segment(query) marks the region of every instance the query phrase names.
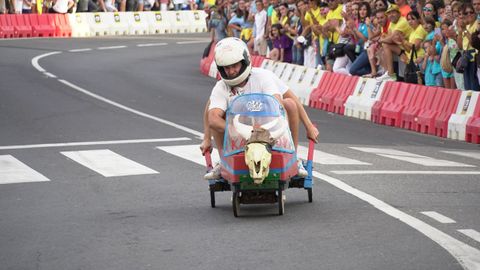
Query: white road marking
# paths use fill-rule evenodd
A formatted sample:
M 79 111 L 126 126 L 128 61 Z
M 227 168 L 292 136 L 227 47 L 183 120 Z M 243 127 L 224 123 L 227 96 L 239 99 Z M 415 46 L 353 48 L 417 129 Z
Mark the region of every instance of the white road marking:
M 14 157 L 10 155 L 0 155 L 0 184 L 22 183 L 29 182 L 40 182 L 51 181 L 44 176 L 20 161 Z
M 158 173 L 158 172 L 145 166 L 124 157 L 114 152 L 107 149 L 102 149 L 100 150 L 72 151 L 62 152 L 61 153 L 76 162 L 106 177 L 123 176 L 133 175 L 154 174 Z
M 108 50 L 117 49 L 126 48 L 127 46 L 122 45 L 120 46 L 115 46 L 101 47 L 96 48 L 99 50 Z
M 446 224 L 456 223 L 456 221 L 437 212 L 433 211 L 426 211 L 422 212 L 419 212 L 441 223 Z
M 464 269 L 469 270 L 476 270 L 480 269 L 480 250 L 470 246 L 433 227 L 426 223 L 397 209 L 390 205 L 362 191 L 350 186 L 338 179 L 314 171 L 313 176 L 322 180 L 358 198 L 368 203 L 379 210 L 403 222 L 426 236 L 438 244 L 450 253 L 453 257 L 457 259 Z
M 100 141 L 86 142 L 74 142 L 62 143 L 40 144 L 20 145 L 4 146 L 0 146 L 0 150 L 24 149 L 41 148 L 63 147 L 78 146 L 100 145 L 121 144 L 145 143 L 158 142 L 163 142 L 184 141 L 191 140 L 190 138 L 184 137 L 177 138 L 170 138 L 148 139 L 126 140 Z
M 74 49 L 68 51 L 70 52 L 81 52 L 92 51 L 92 49 L 90 48 L 86 48 L 82 49 Z
M 370 165 L 372 164 L 368 163 L 348 158 L 327 153 L 322 151 L 316 150 L 314 150 L 314 157 L 313 162 L 315 163 L 327 165 Z M 298 147 L 297 156 L 306 159 L 308 154 L 308 148 L 300 145 Z
M 159 122 L 163 124 L 168 125 L 199 137 L 203 137 L 203 133 L 197 131 L 175 123 L 170 121 L 159 118 L 142 112 L 126 106 L 108 99 L 101 96 L 93 93 L 75 85 L 63 79 L 59 79 L 58 81 L 70 87 L 75 90 L 106 103 L 119 108 L 130 112 L 143 117 Z
M 480 161 L 480 152 L 464 151 L 440 151 L 442 152 L 450 154 L 462 156 L 475 159 L 479 159 Z
M 357 147 L 349 147 L 349 148 L 360 151 L 379 155 L 385 157 L 404 161 L 425 166 L 448 167 L 475 167 L 475 166 L 462 163 L 444 160 L 436 159 L 425 156 L 415 154 L 398 150 L 385 148 L 379 148 Z
M 137 47 L 147 47 L 162 46 L 169 44 L 167 43 L 150 43 L 148 44 L 137 44 Z
M 204 166 L 206 165 L 205 158 L 201 153 L 199 146 L 200 145 L 180 145 L 176 146 L 166 146 L 156 147 L 159 149 L 166 152 L 181 158 L 191 161 L 200 165 Z M 218 153 L 215 149 L 212 153 L 212 162 L 214 163 L 220 160 Z
M 458 231 L 475 240 L 478 242 L 480 242 L 480 233 L 478 231 L 471 229 L 460 229 Z
M 415 175 L 480 175 L 480 171 L 405 171 L 397 170 L 399 171 L 391 170 L 333 170 L 332 173 L 342 175 L 360 175 L 379 174 L 392 175 L 396 174 Z
M 44 76 L 45 75 L 48 77 L 53 78 L 57 78 L 57 76 L 53 74 L 48 72 L 44 72 Z
M 33 58 L 32 58 L 31 62 L 34 67 L 39 71 L 42 73 L 44 73 L 47 71 L 41 67 L 38 62 L 40 59 L 51 55 L 59 54 L 62 52 L 58 51 L 54 51 L 54 52 L 47 53 L 37 56 Z
M 175 43 L 181 45 L 185 44 L 189 44 L 204 43 L 208 43 L 211 41 L 209 40 L 197 40 L 195 41 L 183 41 L 177 42 Z

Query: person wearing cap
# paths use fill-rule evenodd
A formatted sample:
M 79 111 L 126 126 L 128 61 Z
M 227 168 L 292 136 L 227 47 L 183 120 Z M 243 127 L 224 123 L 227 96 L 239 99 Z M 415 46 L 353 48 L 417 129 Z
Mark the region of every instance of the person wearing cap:
M 237 38 L 229 37 L 218 42 L 215 48 L 215 62 L 221 77 L 212 90 L 210 97 L 204 112 L 204 138 L 200 147 L 202 154 L 212 150 L 211 135 L 213 135 L 219 154 L 223 155 L 223 142 L 226 124 L 225 119 L 227 109 L 231 101 L 237 96 L 248 93 L 262 93 L 274 96 L 284 108 L 287 114 L 290 129 L 295 147 L 298 147 L 298 129 L 300 120 L 305 124 L 307 137 L 317 142 L 318 130 L 311 122 L 302 105 L 297 98 L 284 82 L 279 79 L 273 72 L 259 68 L 252 68 L 250 55 L 244 42 Z M 208 180 L 220 179 L 220 166 L 218 163 L 204 178 Z M 299 172 L 299 176 L 306 176 L 306 171 L 300 161 L 298 163 Z
M 376 79 L 382 81 L 396 81 L 397 77 L 394 70 L 393 64 L 393 60 L 394 55 L 401 57 L 405 52 L 398 44 L 403 40 L 408 40 L 410 35 L 413 31 L 413 30 L 408 23 L 405 17 L 402 17 L 398 5 L 393 4 L 387 9 L 386 14 L 390 22 L 388 33 L 385 37 L 381 38 L 379 42 L 382 44 L 384 61 L 384 68 L 386 69 L 386 73 Z

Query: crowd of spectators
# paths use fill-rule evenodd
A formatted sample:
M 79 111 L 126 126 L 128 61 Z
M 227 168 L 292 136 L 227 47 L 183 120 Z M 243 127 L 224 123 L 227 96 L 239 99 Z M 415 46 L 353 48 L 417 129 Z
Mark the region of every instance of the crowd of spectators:
M 480 0 L 471 2 L 451 0 L 284 0 L 219 0 L 213 5 L 206 5 L 205 9 L 208 14 L 208 26 L 211 32 L 212 41 L 217 41 L 228 36 L 233 36 L 243 39 L 252 54 L 261 55 L 274 60 L 323 69 L 344 74 L 375 78 L 380 81 L 403 81 L 441 87 L 479 91 L 480 61 L 478 50 L 480 50 Z
M 63 13 L 86 12 L 100 12 L 146 11 L 191 10 L 203 9 L 204 6 L 214 5 L 215 0 L 0 0 L 0 14 L 13 13 L 11 14 L 34 13 Z

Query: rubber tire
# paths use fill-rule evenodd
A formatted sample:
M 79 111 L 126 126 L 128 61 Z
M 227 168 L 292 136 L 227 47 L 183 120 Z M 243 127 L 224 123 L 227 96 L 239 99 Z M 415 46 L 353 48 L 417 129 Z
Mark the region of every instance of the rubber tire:
M 283 199 L 283 193 L 282 189 L 279 189 L 278 192 L 278 205 L 279 215 L 282 216 L 284 214 L 285 210 L 285 201 Z
M 232 199 L 232 203 L 233 213 L 235 217 L 238 217 L 240 213 L 240 201 L 239 192 L 233 192 Z
M 215 192 L 214 190 L 210 190 L 210 191 L 211 207 L 214 208 L 215 208 Z
M 308 188 L 307 190 L 308 196 L 308 202 L 311 203 L 313 202 L 313 192 L 312 188 Z

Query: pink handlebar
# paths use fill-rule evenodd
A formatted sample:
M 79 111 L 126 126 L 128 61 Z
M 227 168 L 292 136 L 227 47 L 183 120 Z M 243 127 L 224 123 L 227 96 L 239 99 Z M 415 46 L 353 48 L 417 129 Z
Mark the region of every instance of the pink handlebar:
M 314 150 L 314 146 L 315 142 L 313 140 L 309 140 L 308 156 L 307 159 L 308 161 L 312 161 L 313 160 Z
M 207 151 L 204 156 L 205 158 L 207 170 L 211 170 L 213 167 L 212 163 L 211 154 L 209 151 Z

